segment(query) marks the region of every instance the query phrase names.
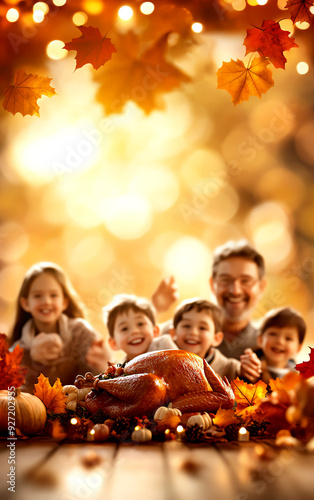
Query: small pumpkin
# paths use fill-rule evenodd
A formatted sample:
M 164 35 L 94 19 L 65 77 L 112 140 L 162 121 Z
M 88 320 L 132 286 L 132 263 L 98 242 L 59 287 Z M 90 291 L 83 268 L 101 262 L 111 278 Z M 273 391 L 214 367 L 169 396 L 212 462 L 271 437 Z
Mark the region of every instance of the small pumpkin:
M 131 437 L 134 442 L 146 442 L 151 440 L 152 438 L 152 432 L 148 429 L 144 427 L 142 428 L 138 428 L 136 427 L 132 433 Z
M 189 418 L 187 422 L 187 428 L 196 424 L 203 428 L 204 431 L 208 430 L 212 425 L 212 421 L 209 415 L 205 412 L 202 414 L 194 415 Z
M 94 441 L 105 441 L 109 436 L 110 432 L 109 427 L 105 424 L 97 424 L 95 425 L 94 425 L 93 429 L 91 429 L 95 431 L 93 435 L 94 437 Z
M 41 431 L 44 428 L 47 416 L 46 408 L 42 401 L 37 396 L 24 392 L 19 388 L 15 390 L 15 396 L 10 392 L 6 390 L 0 390 L 0 431 L 7 431 L 11 421 L 11 425 L 18 429 L 25 434 L 34 434 Z
M 76 409 L 77 403 L 84 400 L 86 395 L 91 391 L 91 387 L 87 387 L 79 389 L 76 386 L 72 385 L 67 385 L 62 388 L 63 393 L 67 396 L 66 403 L 66 409 L 75 411 Z
M 180 410 L 175 408 L 172 408 L 172 403 L 171 403 L 166 407 L 162 406 L 157 409 L 154 415 L 154 420 L 157 421 L 161 420 L 166 417 L 175 416 L 182 416 L 182 414 Z

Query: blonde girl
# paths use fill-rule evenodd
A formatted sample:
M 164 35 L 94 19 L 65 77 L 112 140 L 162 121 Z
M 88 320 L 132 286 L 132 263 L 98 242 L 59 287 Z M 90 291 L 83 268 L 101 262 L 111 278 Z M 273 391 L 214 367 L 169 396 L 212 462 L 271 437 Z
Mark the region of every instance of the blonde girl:
M 111 356 L 109 348 L 105 346 L 102 338 L 89 324 L 84 318 L 84 313 L 76 293 L 64 272 L 58 265 L 50 262 L 41 262 L 31 267 L 27 272 L 24 279 L 18 296 L 15 322 L 13 328 L 11 341 L 13 349 L 18 343 L 24 350 L 22 364 L 28 367 L 25 383 L 22 389 L 28 392 L 33 392 L 34 386 L 40 373 L 48 377 L 52 385 L 58 376 L 63 385 L 73 384 L 76 375 L 91 371 L 95 374 L 107 368 L 107 363 L 103 363 L 101 368 L 95 364 L 88 363 L 88 353 L 93 345 L 102 350 L 102 359 L 108 361 Z

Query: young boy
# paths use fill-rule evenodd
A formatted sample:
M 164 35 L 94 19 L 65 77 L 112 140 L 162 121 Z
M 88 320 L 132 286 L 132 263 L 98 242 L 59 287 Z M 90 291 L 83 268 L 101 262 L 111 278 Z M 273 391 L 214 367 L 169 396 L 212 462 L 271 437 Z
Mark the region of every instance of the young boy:
M 262 380 L 268 384 L 269 379 L 281 378 L 287 373 L 295 368 L 294 358 L 300 350 L 303 342 L 306 330 L 306 325 L 304 320 L 298 312 L 289 307 L 283 307 L 271 311 L 266 314 L 260 328 L 257 343 L 261 350 L 256 353 L 262 358 Z
M 194 298 L 182 302 L 176 310 L 173 321 L 173 328 L 169 331 L 179 348 L 196 354 L 205 359 L 218 374 L 222 377 L 226 376 L 231 381 L 239 376 L 246 378 L 250 381 L 256 381 L 260 375 L 259 369 L 260 364 L 254 352 L 250 352 L 245 354 L 241 357 L 241 361 L 231 358 L 225 357 L 216 347 L 222 342 L 223 336 L 221 330 L 222 314 L 220 309 L 212 303 L 203 299 Z
M 176 345 L 168 334 L 158 338 L 159 329 L 155 319 L 155 310 L 151 302 L 144 298 L 140 298 L 132 295 L 117 295 L 112 302 L 104 310 L 107 315 L 106 321 L 109 333 L 109 345 L 114 350 L 121 350 L 125 352 L 127 362 L 137 356 L 146 352 L 165 349 L 177 349 Z

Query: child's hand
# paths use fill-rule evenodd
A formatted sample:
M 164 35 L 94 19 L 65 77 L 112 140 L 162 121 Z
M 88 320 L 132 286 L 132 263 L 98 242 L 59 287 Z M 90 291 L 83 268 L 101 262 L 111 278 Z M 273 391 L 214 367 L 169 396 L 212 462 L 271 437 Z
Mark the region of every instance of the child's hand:
M 158 312 L 162 312 L 167 311 L 174 301 L 175 302 L 179 296 L 178 287 L 173 276 L 163 279 L 158 286 L 156 290 L 152 296 L 152 302 L 157 311 Z
M 104 344 L 104 340 L 100 339 L 93 342 L 93 343 L 86 353 L 86 362 L 100 372 L 102 372 L 106 370 L 108 366 L 108 362 L 110 358 L 109 348 Z
M 261 370 L 261 362 L 258 358 L 256 354 L 249 347 L 243 351 L 245 353 L 240 356 L 241 368 L 241 376 L 246 378 L 254 383 L 260 378 Z

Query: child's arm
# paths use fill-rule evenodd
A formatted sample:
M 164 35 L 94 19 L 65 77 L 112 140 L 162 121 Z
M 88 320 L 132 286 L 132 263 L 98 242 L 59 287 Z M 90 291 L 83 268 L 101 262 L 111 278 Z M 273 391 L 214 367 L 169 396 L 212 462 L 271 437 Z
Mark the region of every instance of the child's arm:
M 113 357 L 113 356 L 109 348 L 105 343 L 104 339 L 99 339 L 94 341 L 88 350 L 85 357 L 87 363 L 93 367 L 96 371 L 101 372 L 105 371 L 109 365 L 108 363 Z
M 249 347 L 243 351 L 245 353 L 240 356 L 241 368 L 241 376 L 249 380 L 254 383 L 260 378 L 261 372 L 261 362 L 258 358 L 256 354 Z
M 168 277 L 162 280 L 153 294 L 151 299 L 154 306 L 158 312 L 163 312 L 167 311 L 172 304 L 179 298 L 178 286 L 173 276 Z

